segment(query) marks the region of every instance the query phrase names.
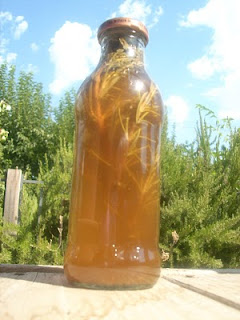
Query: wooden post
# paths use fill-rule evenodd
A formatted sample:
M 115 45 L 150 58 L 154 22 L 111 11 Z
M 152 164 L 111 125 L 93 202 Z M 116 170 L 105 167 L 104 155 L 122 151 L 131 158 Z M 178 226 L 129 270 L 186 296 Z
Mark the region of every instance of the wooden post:
M 6 183 L 5 195 L 4 208 L 4 221 L 9 223 L 18 224 L 19 220 L 19 201 L 23 178 L 22 174 L 22 170 L 16 169 L 8 169 Z

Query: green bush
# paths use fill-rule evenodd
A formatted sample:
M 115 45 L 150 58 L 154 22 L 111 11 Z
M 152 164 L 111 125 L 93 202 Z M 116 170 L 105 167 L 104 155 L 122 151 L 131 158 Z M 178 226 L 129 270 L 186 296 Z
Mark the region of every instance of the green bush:
M 69 204 L 71 185 L 71 180 L 73 159 L 73 155 L 72 146 L 67 146 L 66 142 L 62 141 L 58 150 L 54 158 L 54 165 L 50 169 L 48 165 L 40 167 L 40 172 L 39 179 L 44 180 L 43 208 L 43 212 L 41 221 L 41 225 L 43 229 L 44 235 L 49 239 L 55 239 L 59 237 L 59 233 L 58 229 L 60 216 L 64 217 L 63 218 L 63 239 L 65 240 L 67 236 L 68 221 L 69 209 Z
M 20 225 L 14 225 L 3 222 L 2 216 L 0 219 L 0 263 L 27 264 L 62 264 L 63 260 L 63 254 L 61 249 L 59 246 L 59 241 L 55 241 L 55 243 L 51 240 L 49 241 L 43 234 L 43 227 L 38 224 L 38 216 L 39 188 L 35 185 L 23 185 L 23 188 L 21 198 L 20 213 L 21 221 Z
M 200 109 L 196 140 L 190 145 L 178 145 L 165 134 L 163 135 L 161 168 L 162 184 L 161 213 L 161 226 L 160 247 L 170 253 L 170 260 L 165 262 L 165 266 L 184 267 L 198 267 L 225 268 L 230 267 L 235 268 L 240 267 L 240 199 L 239 195 L 240 185 L 240 130 L 232 130 L 228 118 L 221 123 L 216 119 L 216 127 L 209 126 L 206 119 L 202 119 L 202 113 L 206 112 L 214 117 L 213 112 L 201 106 L 197 106 Z M 171 245 L 172 241 L 171 233 L 175 229 L 179 236 L 179 240 L 174 249 Z M 222 144 L 222 134 L 225 130 L 225 144 Z

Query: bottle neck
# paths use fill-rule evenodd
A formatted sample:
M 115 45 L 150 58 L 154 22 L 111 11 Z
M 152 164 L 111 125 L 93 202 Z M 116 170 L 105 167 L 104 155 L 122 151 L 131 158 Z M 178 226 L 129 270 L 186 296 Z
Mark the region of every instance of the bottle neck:
M 110 30 L 102 36 L 100 43 L 101 45 L 101 56 L 100 63 L 107 62 L 110 60 L 115 59 L 117 63 L 125 62 L 130 61 L 134 64 L 134 63 L 138 64 L 144 64 L 144 55 L 145 43 L 143 38 L 140 33 L 134 32 L 131 30 L 128 32 L 125 31 L 123 32 L 110 31 Z

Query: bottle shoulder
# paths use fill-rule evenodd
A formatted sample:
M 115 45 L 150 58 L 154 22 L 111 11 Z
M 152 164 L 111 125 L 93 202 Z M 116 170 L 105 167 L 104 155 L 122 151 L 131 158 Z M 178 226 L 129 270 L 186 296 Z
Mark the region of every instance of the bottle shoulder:
M 160 91 L 156 83 L 152 80 L 147 72 L 144 67 L 131 69 L 118 70 L 117 68 L 110 70 L 100 65 L 93 71 L 91 75 L 86 78 L 81 85 L 78 91 L 78 95 L 85 93 L 92 89 L 96 85 L 101 96 L 110 91 L 116 89 L 122 94 L 126 94 L 132 91 L 132 94 L 137 93 L 146 92 L 154 88 L 155 94 L 161 96 Z
M 128 106 L 135 109 L 153 108 L 159 114 L 163 115 L 164 111 L 161 95 L 157 86 L 150 78 L 146 70 L 142 67 L 137 66 L 133 68 L 124 68 L 120 70 L 117 68 L 113 68 L 109 69 L 107 65 L 100 65 L 95 70 L 82 84 L 78 92 L 76 106 L 76 111 L 80 112 L 82 108 L 90 108 L 91 110 L 100 109 L 100 108 L 106 112 L 106 109 L 112 110 L 121 108 L 127 110 Z M 145 106 L 144 108 L 140 106 Z

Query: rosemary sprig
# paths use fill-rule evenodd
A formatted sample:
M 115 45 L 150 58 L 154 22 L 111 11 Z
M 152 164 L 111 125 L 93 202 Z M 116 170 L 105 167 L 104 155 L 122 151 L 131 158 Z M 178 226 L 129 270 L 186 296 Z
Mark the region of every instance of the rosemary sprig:
M 137 92 L 130 97 L 124 98 L 121 93 L 124 83 L 129 80 L 129 76 L 139 67 L 143 67 L 143 63 L 140 58 L 141 52 L 135 49 L 136 55 L 130 59 L 125 52 L 131 48 L 125 39 L 119 39 L 122 47 L 115 52 L 109 54 L 107 59 L 93 75 L 92 80 L 86 89 L 82 96 L 82 107 L 87 114 L 87 118 L 95 124 L 96 132 L 94 133 L 99 135 L 106 134 L 106 130 L 111 130 L 112 136 L 116 135 L 122 137 L 121 144 L 119 141 L 118 150 L 119 155 L 116 162 L 112 149 L 104 148 L 97 152 L 90 146 L 88 152 L 107 168 L 111 171 L 111 176 L 117 178 L 116 185 L 119 189 L 127 185 L 122 181 L 123 177 L 127 177 L 135 184 L 138 191 L 141 203 L 143 203 L 145 208 L 158 201 L 159 193 L 159 155 L 157 150 L 152 150 L 152 147 L 157 148 L 158 144 L 158 137 L 150 137 L 145 134 L 145 129 L 153 126 L 157 123 L 161 123 L 161 114 L 155 99 L 157 92 L 156 86 L 151 82 L 149 89 L 145 92 Z M 144 163 L 144 174 L 139 176 L 139 172 L 136 168 L 142 169 L 142 154 L 149 154 L 151 159 L 148 158 L 148 163 Z

